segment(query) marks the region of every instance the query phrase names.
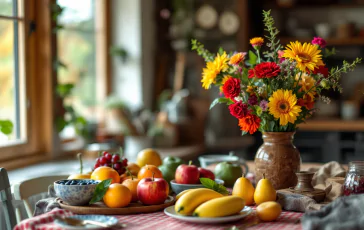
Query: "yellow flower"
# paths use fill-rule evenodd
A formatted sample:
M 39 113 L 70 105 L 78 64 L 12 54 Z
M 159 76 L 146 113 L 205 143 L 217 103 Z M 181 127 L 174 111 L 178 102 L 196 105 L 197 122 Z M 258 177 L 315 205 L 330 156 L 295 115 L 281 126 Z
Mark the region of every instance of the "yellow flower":
M 314 97 L 316 93 L 316 86 L 315 88 L 316 81 L 314 78 L 306 73 L 299 73 L 296 76 L 296 81 L 299 81 L 299 83 L 298 83 L 301 87 L 300 91 L 303 91 L 307 93 L 310 97 L 310 98 L 314 99 Z M 301 76 L 299 75 L 301 74 Z
M 315 68 L 318 68 L 318 66 L 324 65 L 322 61 L 322 55 L 320 54 L 321 50 L 315 45 L 313 45 L 309 43 L 304 43 L 303 46 L 300 42 L 296 41 L 297 42 L 291 42 L 291 43 L 287 45 L 286 50 L 284 50 L 283 58 L 288 58 L 292 60 L 295 60 L 297 63 L 296 67 L 300 69 L 301 71 L 305 72 L 308 70 L 314 71 Z
M 214 60 L 215 69 L 219 71 L 219 72 L 223 72 L 227 70 L 228 68 L 229 67 L 227 63 L 228 63 L 229 59 L 225 51 L 224 52 L 222 55 L 218 54 L 217 55 Z
M 270 114 L 272 114 L 276 119 L 280 119 L 280 125 L 284 126 L 288 124 L 288 122 L 292 123 L 293 125 L 297 118 L 297 117 L 301 111 L 301 106 L 296 105 L 297 101 L 297 97 L 294 93 L 293 95 L 291 90 L 286 90 L 280 89 L 276 91 L 275 91 L 271 97 L 270 96 L 268 105 Z
M 233 65 L 237 65 L 243 61 L 245 57 L 246 53 L 240 52 L 238 53 L 237 53 L 230 58 L 229 64 Z
M 227 80 L 231 78 L 231 76 L 229 75 L 226 76 L 225 75 L 221 82 L 221 85 L 219 89 L 220 89 L 220 93 L 221 92 L 224 90 L 222 88 L 224 84 L 225 84 Z
M 246 91 L 246 92 L 250 94 L 251 95 L 256 93 L 254 92 L 257 87 L 255 86 L 248 85 Z
M 219 72 L 215 67 L 215 64 L 212 62 L 207 62 L 206 64 L 206 68 L 203 68 L 202 78 L 201 83 L 202 81 L 202 87 L 206 89 L 209 89 L 211 85 L 216 83 L 216 77 Z
M 258 46 L 262 46 L 264 42 L 264 39 L 261 37 L 255 37 L 251 39 L 250 38 L 250 43 L 253 47 Z
M 206 64 L 206 68 L 203 68 L 202 78 L 201 83 L 202 81 L 202 87 L 206 89 L 209 89 L 211 85 L 216 83 L 216 79 L 217 75 L 224 71 L 226 71 L 229 67 L 227 63 L 229 60 L 225 51 L 222 55 L 219 54 L 218 53 L 213 62 L 207 62 Z

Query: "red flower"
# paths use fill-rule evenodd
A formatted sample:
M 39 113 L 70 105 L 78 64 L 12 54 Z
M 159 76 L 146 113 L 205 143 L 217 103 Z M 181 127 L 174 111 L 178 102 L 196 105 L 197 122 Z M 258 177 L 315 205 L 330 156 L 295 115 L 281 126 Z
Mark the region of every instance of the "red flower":
M 280 67 L 274 62 L 264 62 L 257 65 L 252 69 L 248 70 L 249 78 L 257 77 L 258 78 L 271 78 L 277 76 L 280 72 Z
M 302 107 L 306 107 L 306 109 L 310 110 L 314 108 L 314 98 L 311 98 L 311 96 L 307 94 L 302 98 L 298 99 L 297 104 L 298 105 Z
M 257 131 L 260 125 L 261 120 L 260 119 L 260 118 L 254 115 L 248 114 L 248 115 L 240 119 L 239 120 L 239 126 L 240 126 L 242 131 L 248 132 L 251 134 L 252 134 Z
M 232 115 L 237 118 L 240 119 L 248 115 L 249 111 L 248 110 L 248 105 L 244 104 L 240 101 L 233 104 L 229 105 L 229 109 L 231 114 Z
M 236 78 L 229 78 L 224 84 L 222 88 L 223 92 L 225 96 L 226 97 L 232 99 L 233 101 L 235 97 L 239 96 L 239 95 L 241 91 L 240 84 L 240 80 Z
M 329 72 L 329 71 L 327 67 L 323 66 L 319 66 L 319 67 L 314 69 L 313 73 L 316 74 L 320 73 L 321 74 L 326 78 L 327 76 L 328 78 Z
M 310 42 L 314 45 L 317 45 L 321 47 L 321 48 L 325 48 L 327 44 L 327 43 L 323 38 L 319 37 L 314 37 L 312 41 Z

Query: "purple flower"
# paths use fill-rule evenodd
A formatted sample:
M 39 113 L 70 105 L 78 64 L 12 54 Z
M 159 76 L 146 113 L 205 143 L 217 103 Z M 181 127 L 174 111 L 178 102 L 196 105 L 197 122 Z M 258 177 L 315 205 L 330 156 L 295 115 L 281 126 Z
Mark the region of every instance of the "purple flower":
M 248 103 L 251 105 L 257 105 L 258 104 L 258 100 L 256 96 L 257 95 L 251 95 L 248 100 Z
M 262 109 L 262 111 L 267 111 L 268 107 L 268 102 L 266 100 L 262 100 L 259 105 Z
M 311 43 L 315 45 L 317 45 L 321 47 L 321 48 L 325 48 L 327 44 L 325 40 L 323 38 L 319 37 L 314 37 Z

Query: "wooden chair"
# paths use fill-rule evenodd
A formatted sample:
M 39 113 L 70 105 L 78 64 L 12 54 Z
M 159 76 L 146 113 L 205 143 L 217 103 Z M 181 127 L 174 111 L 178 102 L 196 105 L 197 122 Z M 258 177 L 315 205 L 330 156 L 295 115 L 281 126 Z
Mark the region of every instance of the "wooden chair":
M 6 228 L 10 230 L 12 230 L 16 224 L 16 218 L 14 208 L 12 201 L 11 189 L 7 171 L 3 168 L 0 168 L 0 201 L 2 202 L 3 210 L 5 216 Z
M 30 204 L 28 199 L 32 196 L 47 192 L 48 190 L 48 186 L 52 184 L 53 184 L 54 181 L 65 179 L 70 175 L 59 175 L 55 176 L 47 176 L 30 179 L 13 185 L 13 191 L 15 200 L 22 200 L 27 214 L 27 218 L 33 217 L 33 209 Z M 22 219 L 22 218 L 19 207 L 16 207 L 16 217 L 18 224 Z

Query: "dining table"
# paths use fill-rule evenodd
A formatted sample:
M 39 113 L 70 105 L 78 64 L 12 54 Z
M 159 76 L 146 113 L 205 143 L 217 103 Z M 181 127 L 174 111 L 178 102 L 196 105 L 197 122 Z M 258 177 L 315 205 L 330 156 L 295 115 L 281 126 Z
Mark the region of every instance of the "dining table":
M 187 222 L 170 217 L 165 214 L 163 210 L 150 213 L 144 213 L 125 215 L 113 215 L 120 221 L 118 222 L 127 226 L 121 229 L 140 230 L 145 229 L 152 230 L 157 229 L 174 230 L 174 229 L 178 230 L 187 229 L 191 230 L 198 229 L 227 229 L 243 229 L 250 228 L 248 229 L 280 230 L 298 230 L 302 229 L 300 218 L 305 214 L 301 212 L 283 211 L 276 221 L 266 222 L 260 221 L 255 212 L 256 206 L 249 206 L 254 210 L 251 214 L 240 220 L 233 222 L 218 224 L 200 224 Z M 57 215 L 63 215 L 67 216 L 74 215 L 73 213 L 67 210 L 59 209 L 55 209 L 50 212 L 24 220 L 16 226 L 15 230 L 60 230 L 65 228 L 58 225 L 54 222 L 54 217 Z M 301 166 L 301 170 L 305 170 L 309 168 L 321 166 L 323 164 L 311 163 L 303 163 Z M 250 168 L 251 172 L 254 172 L 254 165 L 252 161 L 248 161 L 247 163 Z M 208 168 L 213 169 L 213 165 Z

